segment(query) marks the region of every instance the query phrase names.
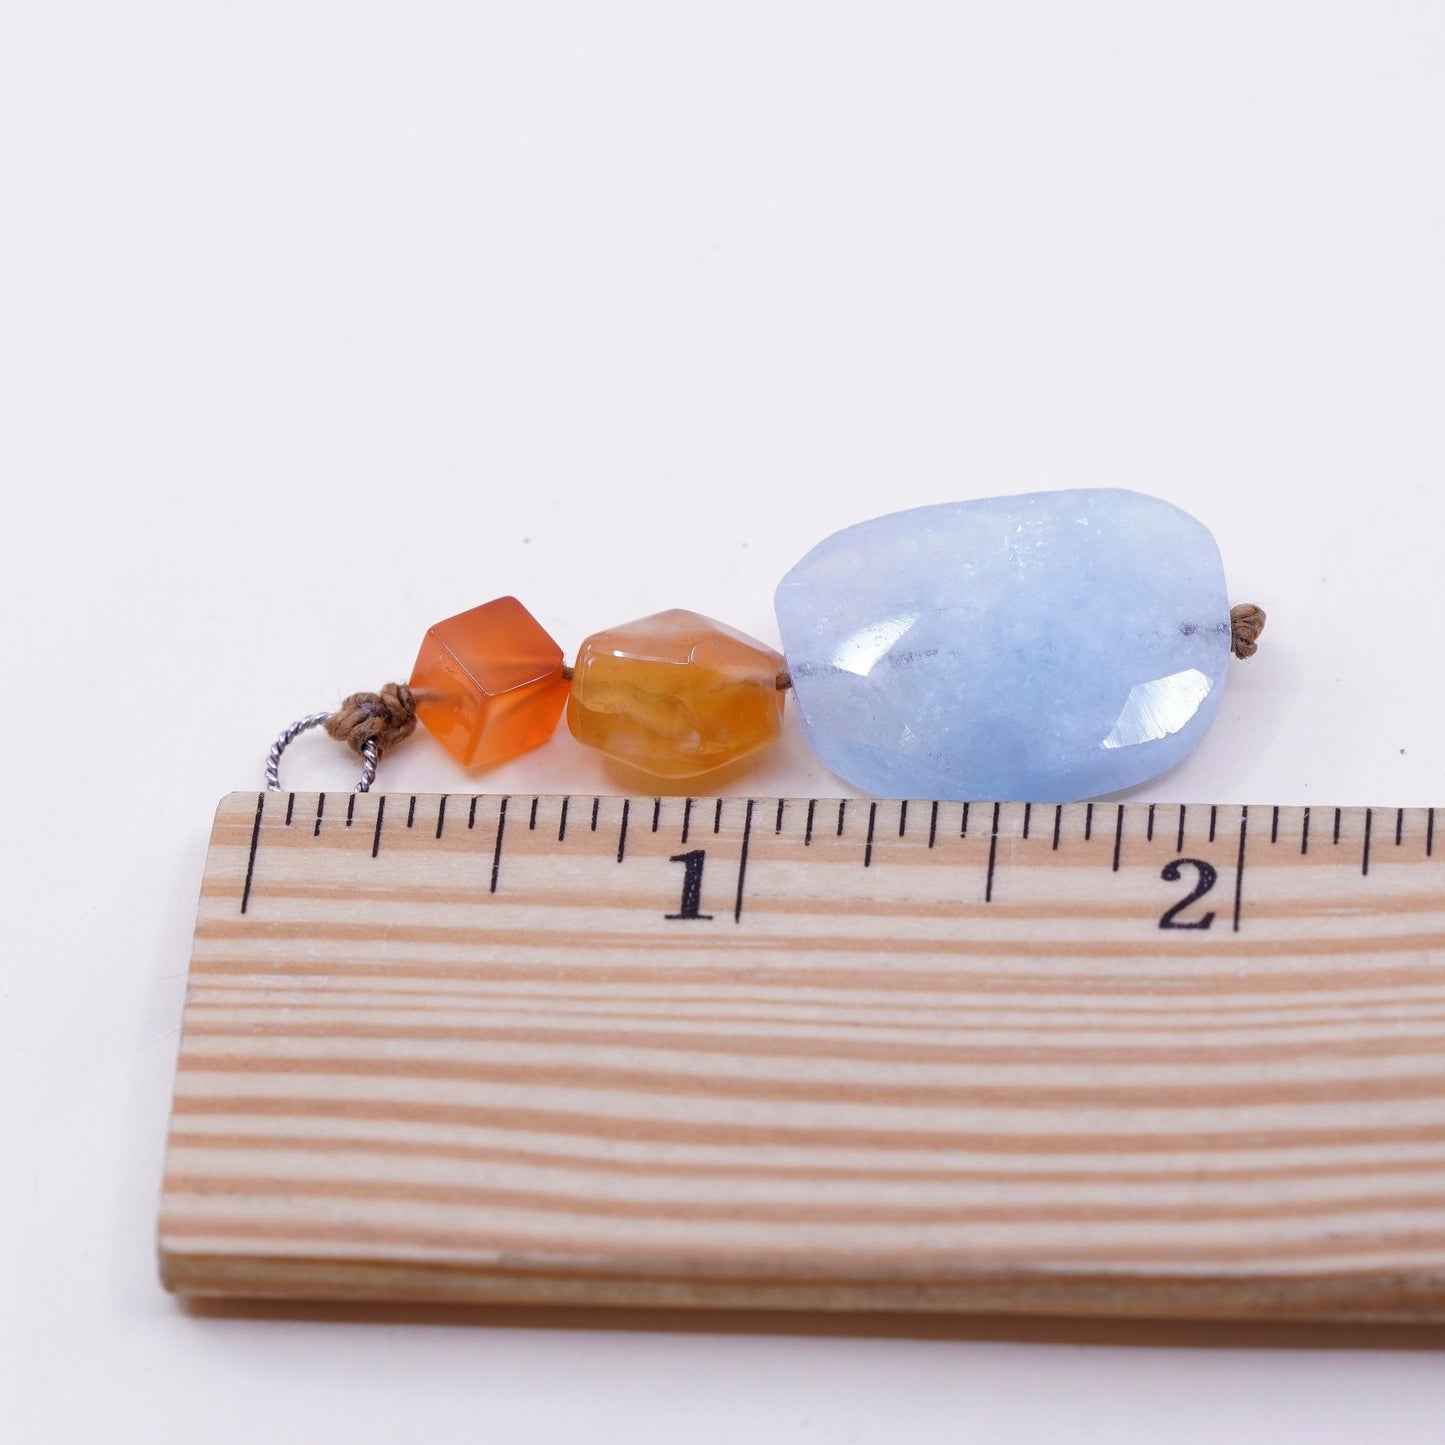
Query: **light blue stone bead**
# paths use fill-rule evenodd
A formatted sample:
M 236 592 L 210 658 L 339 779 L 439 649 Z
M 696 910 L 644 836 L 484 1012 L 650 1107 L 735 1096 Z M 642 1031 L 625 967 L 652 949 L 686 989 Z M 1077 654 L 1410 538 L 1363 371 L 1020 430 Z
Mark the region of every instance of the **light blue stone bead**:
M 1079 489 L 922 507 L 851 526 L 814 547 L 784 578 L 776 592 L 777 616 L 804 737 L 825 766 L 863 790 L 896 797 L 1073 801 L 1131 787 L 1176 764 L 1199 743 L 1217 712 L 1232 647 L 1229 607 L 1219 549 L 1207 527 L 1168 502 L 1122 489 Z

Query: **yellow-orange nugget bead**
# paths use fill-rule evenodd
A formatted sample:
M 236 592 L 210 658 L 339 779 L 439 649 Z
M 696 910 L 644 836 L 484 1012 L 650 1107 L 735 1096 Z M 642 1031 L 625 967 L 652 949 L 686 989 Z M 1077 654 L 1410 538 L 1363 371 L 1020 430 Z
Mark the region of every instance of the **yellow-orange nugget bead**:
M 409 684 L 416 696 L 417 717 L 464 767 L 482 767 L 505 761 L 547 740 L 554 732 L 568 693 L 561 649 L 515 597 L 503 597 L 438 623 L 426 632 Z
M 735 761 L 774 741 L 780 732 L 784 697 L 776 681 L 785 664 L 780 654 L 718 622 L 686 610 L 674 609 L 591 635 L 579 649 L 567 708 L 568 726 L 575 737 L 615 759 L 665 778 L 688 778 Z

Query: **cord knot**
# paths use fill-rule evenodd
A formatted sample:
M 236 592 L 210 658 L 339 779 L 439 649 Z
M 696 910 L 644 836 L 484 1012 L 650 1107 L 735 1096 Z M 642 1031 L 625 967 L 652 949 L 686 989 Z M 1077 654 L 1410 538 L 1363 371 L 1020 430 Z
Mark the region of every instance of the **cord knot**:
M 1255 604 L 1239 604 L 1231 608 L 1232 647 L 1234 655 L 1242 660 L 1253 656 L 1257 650 L 1257 640 L 1265 625 L 1266 613 Z
M 325 723 L 326 733 L 361 754 L 367 742 L 374 742 L 378 755 L 408 737 L 416 727 L 416 702 L 412 690 L 404 684 L 388 683 L 378 692 L 360 692 L 349 695 Z

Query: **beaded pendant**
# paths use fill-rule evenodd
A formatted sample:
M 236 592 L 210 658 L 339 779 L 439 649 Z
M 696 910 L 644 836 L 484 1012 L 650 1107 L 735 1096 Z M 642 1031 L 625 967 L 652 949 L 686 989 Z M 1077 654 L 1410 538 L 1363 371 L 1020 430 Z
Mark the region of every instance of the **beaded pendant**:
M 795 695 L 802 735 L 825 766 L 862 790 L 900 797 L 1070 802 L 1134 786 L 1175 765 L 1199 743 L 1217 713 L 1231 655 L 1252 656 L 1265 616 L 1256 606 L 1229 607 L 1219 549 L 1206 526 L 1168 502 L 1123 489 L 1079 489 L 920 507 L 847 527 L 813 548 L 784 576 L 775 596 L 783 653 L 693 611 L 671 610 L 589 635 L 568 669 L 560 647 L 515 597 L 499 598 L 432 626 L 425 635 L 409 684 L 351 696 L 336 713 L 303 718 L 278 739 L 268 764 L 268 784 L 277 788 L 280 754 L 299 730 L 320 724 L 364 754 L 363 791 L 370 786 L 378 756 L 422 722 L 465 768 L 490 767 L 548 740 L 565 710 L 572 735 L 618 761 L 664 780 L 688 780 L 748 756 L 779 737 L 787 690 Z

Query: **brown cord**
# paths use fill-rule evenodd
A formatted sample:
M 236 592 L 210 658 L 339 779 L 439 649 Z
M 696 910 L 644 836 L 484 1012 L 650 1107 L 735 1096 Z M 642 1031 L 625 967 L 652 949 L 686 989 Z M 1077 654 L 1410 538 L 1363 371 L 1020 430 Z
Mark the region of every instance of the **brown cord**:
M 378 753 L 384 752 L 410 735 L 416 727 L 416 701 L 411 689 L 404 684 L 388 683 L 378 692 L 360 692 L 349 695 L 325 723 L 326 733 L 361 753 L 367 741 L 374 742 Z
M 1232 607 L 1230 615 L 1234 655 L 1242 660 L 1250 658 L 1257 650 L 1257 639 L 1265 627 L 1266 613 L 1255 604 L 1239 604 Z

